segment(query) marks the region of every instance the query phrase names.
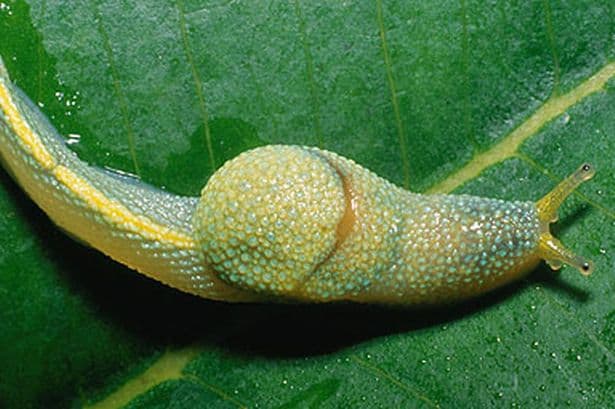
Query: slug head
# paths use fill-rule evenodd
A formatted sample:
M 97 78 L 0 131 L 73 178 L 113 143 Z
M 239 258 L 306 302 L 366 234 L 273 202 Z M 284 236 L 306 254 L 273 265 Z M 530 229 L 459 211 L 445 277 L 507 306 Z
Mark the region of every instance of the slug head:
M 581 166 L 572 174 L 559 183 L 554 189 L 538 201 L 536 203 L 540 225 L 540 234 L 538 246 L 538 255 L 545 260 L 554 270 L 558 270 L 565 263 L 578 269 L 582 274 L 587 276 L 591 274 L 593 270 L 593 266 L 592 262 L 574 253 L 566 247 L 550 233 L 549 225 L 558 220 L 557 212 L 564 200 L 584 182 L 592 178 L 595 174 L 595 170 L 592 165 L 586 163 Z

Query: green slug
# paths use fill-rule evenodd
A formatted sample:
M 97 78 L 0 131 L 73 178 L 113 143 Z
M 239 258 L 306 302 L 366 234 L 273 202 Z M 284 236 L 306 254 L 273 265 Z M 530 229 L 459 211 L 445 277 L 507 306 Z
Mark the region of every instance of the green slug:
M 572 191 L 595 174 L 593 168 L 586 163 L 537 202 L 509 201 L 463 195 L 422 195 L 405 191 L 349 160 L 329 151 L 299 146 L 268 146 L 248 151 L 227 162 L 209 180 L 200 198 L 177 196 L 152 187 L 136 179 L 97 168 L 81 161 L 33 103 L 12 83 L 0 59 L 0 154 L 5 168 L 59 227 L 119 262 L 175 288 L 210 299 L 233 302 L 266 301 L 328 302 L 341 300 L 412 305 L 440 304 L 473 297 L 528 274 L 543 258 L 556 270 L 565 262 L 588 276 L 593 268 L 589 262 L 569 251 L 549 233 L 549 224 L 556 220 L 558 207 Z

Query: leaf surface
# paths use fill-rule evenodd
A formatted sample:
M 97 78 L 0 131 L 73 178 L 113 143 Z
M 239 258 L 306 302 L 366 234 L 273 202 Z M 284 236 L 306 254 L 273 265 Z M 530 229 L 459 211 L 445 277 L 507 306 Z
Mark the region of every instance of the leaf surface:
M 276 305 L 230 305 L 198 299 L 161 286 L 76 243 L 59 231 L 3 172 L 0 176 L 0 407 L 95 407 L 164 408 L 509 407 L 609 407 L 615 395 L 615 178 L 615 61 L 615 18 L 612 1 L 528 2 L 430 1 L 173 1 L 4 1 L 0 3 L 0 52 L 17 84 L 37 103 L 85 161 L 136 174 L 154 185 L 182 194 L 197 195 L 213 171 L 228 159 L 251 147 L 274 143 L 313 145 L 335 151 L 414 191 L 456 191 L 506 199 L 536 200 L 585 160 L 596 164 L 597 176 L 566 202 L 555 232 L 565 244 L 596 262 L 595 274 L 586 280 L 569 267 L 554 275 L 544 265 L 526 280 L 460 306 L 427 311 L 353 305 L 284 306 Z

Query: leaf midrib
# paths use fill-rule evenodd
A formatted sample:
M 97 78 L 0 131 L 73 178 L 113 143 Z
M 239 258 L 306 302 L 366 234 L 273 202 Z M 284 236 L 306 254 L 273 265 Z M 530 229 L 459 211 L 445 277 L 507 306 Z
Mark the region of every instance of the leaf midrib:
M 545 103 L 509 134 L 505 136 L 498 142 L 488 149 L 475 155 L 472 159 L 459 169 L 427 190 L 425 193 L 450 193 L 462 185 L 475 178 L 486 169 L 505 160 L 516 156 L 521 145 L 535 135 L 548 123 L 565 112 L 571 107 L 595 92 L 603 90 L 606 84 L 615 74 L 615 62 L 611 62 L 573 89 L 567 93 L 549 98 Z

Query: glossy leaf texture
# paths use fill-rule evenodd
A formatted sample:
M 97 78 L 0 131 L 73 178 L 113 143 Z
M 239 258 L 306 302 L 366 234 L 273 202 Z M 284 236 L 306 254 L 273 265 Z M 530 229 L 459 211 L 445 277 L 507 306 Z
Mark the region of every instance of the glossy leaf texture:
M 587 279 L 568 267 L 556 274 L 543 265 L 526 280 L 471 302 L 430 311 L 357 305 L 227 305 L 185 295 L 143 277 L 70 239 L 55 227 L 3 171 L 0 175 L 0 407 L 194 408 L 481 407 L 611 407 L 615 393 L 615 82 L 615 9 L 610 0 L 484 2 L 480 1 L 235 1 L 167 0 L 102 1 L 0 1 L 0 53 L 17 84 L 37 103 L 85 161 L 135 174 L 155 185 L 180 194 L 197 195 L 214 169 L 243 150 L 270 143 L 308 144 L 333 150 L 414 191 L 456 191 L 506 199 L 536 200 L 585 160 L 596 165 L 597 176 L 566 202 L 555 230 L 564 243 L 595 262 L 595 273 Z

